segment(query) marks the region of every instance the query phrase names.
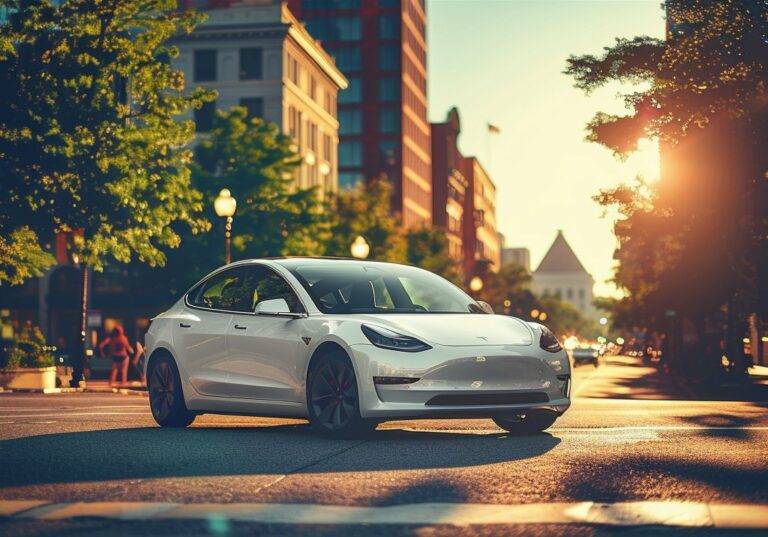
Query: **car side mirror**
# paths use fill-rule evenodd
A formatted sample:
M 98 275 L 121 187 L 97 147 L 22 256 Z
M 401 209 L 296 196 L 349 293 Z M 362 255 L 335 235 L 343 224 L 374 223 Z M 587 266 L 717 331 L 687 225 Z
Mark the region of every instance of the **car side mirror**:
M 282 298 L 277 298 L 275 299 L 265 300 L 258 303 L 255 309 L 255 313 L 266 315 L 278 315 L 291 314 L 290 309 L 286 300 Z
M 479 300 L 477 302 L 483 310 L 484 311 L 489 314 L 493 314 L 495 313 L 491 305 L 488 303 L 484 301 Z

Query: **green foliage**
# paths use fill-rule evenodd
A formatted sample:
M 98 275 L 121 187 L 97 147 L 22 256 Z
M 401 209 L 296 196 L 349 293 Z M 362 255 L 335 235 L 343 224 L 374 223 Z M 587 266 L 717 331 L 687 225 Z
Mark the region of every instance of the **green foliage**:
M 30 323 L 25 323 L 16 335 L 9 349 L 6 363 L 1 365 L 4 369 L 23 368 L 36 368 L 49 367 L 54 365 L 54 358 L 50 349 L 46 344 L 45 338 L 40 329 Z
M 46 269 L 55 263 L 54 257 L 40 247 L 36 233 L 27 227 L 21 227 L 10 230 L 9 236 L 4 237 L 1 232 L 6 230 L 0 230 L 0 286 L 5 282 L 13 285 L 20 284 L 29 277 L 41 276 Z
M 450 257 L 448 253 L 448 240 L 443 230 L 436 228 L 418 228 L 409 230 L 406 235 L 407 249 L 407 263 L 428 270 L 449 280 L 456 284 L 460 285 L 463 279 L 461 262 Z
M 599 329 L 597 325 L 593 320 L 585 318 L 578 309 L 569 303 L 554 297 L 544 297 L 540 299 L 540 310 L 546 312 L 548 318 L 542 323 L 547 326 L 559 337 L 566 335 L 577 335 L 591 339 L 596 338 L 599 334 Z
M 297 155 L 290 137 L 281 133 L 276 125 L 259 118 L 248 118 L 246 108 L 235 107 L 228 111 L 218 111 L 210 134 L 202 139 L 195 151 L 196 163 L 193 176 L 194 185 L 203 192 L 206 207 L 212 220 L 217 218 L 212 211 L 213 201 L 222 188 L 228 188 L 237 201 L 233 238 L 233 257 L 243 258 L 288 255 L 321 255 L 328 232 L 327 217 L 317 188 L 302 189 L 294 186 L 294 174 L 301 161 Z M 221 231 L 209 235 L 205 239 L 220 244 Z
M 200 17 L 189 11 L 178 11 L 175 0 L 64 0 L 59 6 L 48 0 L 24 2 L 2 0 L 0 7 L 14 9 L 7 23 L 0 26 L 0 160 L 3 170 L 4 195 L 0 199 L 0 236 L 7 243 L 13 232 L 25 225 L 42 237 L 58 231 L 79 231 L 74 247 L 83 261 L 99 271 L 110 258 L 124 263 L 134 259 L 156 266 L 165 262 L 164 248 L 178 247 L 180 238 L 172 224 L 179 221 L 194 231 L 206 230 L 209 224 L 199 216 L 203 197 L 190 186 L 190 152 L 183 148 L 195 135 L 192 121 L 177 121 L 177 116 L 211 98 L 212 94 L 198 89 L 185 96 L 183 74 L 171 68 L 168 61 L 179 52 L 167 42 L 177 34 L 191 31 Z M 37 240 L 28 235 L 38 268 L 51 261 L 41 256 Z M 35 273 L 35 268 L 15 270 L 18 279 Z
M 333 220 L 331 237 L 327 245 L 326 255 L 350 257 L 350 246 L 357 236 L 362 236 L 370 246 L 369 259 L 378 261 L 403 262 L 407 261 L 407 242 L 402 231 L 402 226 L 399 218 L 393 215 L 391 209 L 392 185 L 384 179 L 377 179 L 357 185 L 354 189 L 340 191 L 332 205 Z
M 574 77 L 577 86 L 587 92 L 612 82 L 644 83 L 623 96 L 629 112 L 621 116 L 598 113 L 588 126 L 588 139 L 603 144 L 622 158 L 635 149 L 640 138 L 659 139 L 663 150 L 664 174 L 659 182 L 650 186 L 642 181 L 602 191 L 595 199 L 604 207 L 616 207 L 621 215 L 614 228 L 619 244 L 615 257 L 619 262 L 613 281 L 628 295 L 611 306 L 617 324 L 639 323 L 647 326 L 663 322 L 664 310 L 673 309 L 695 320 L 718 312 L 723 303 L 737 298 L 747 311 L 768 312 L 768 182 L 764 181 L 768 163 L 768 111 L 768 40 L 768 7 L 752 0 L 671 0 L 665 3 L 670 30 L 665 41 L 644 37 L 620 39 L 601 56 L 569 57 L 566 72 Z
M 483 277 L 483 287 L 479 293 L 475 293 L 479 299 L 489 303 L 496 313 L 510 313 L 517 316 L 527 316 L 532 309 L 537 306 L 537 302 L 529 289 L 531 275 L 523 266 L 516 264 L 508 264 L 501 267 L 497 273 L 487 272 Z M 509 300 L 509 307 L 504 303 Z

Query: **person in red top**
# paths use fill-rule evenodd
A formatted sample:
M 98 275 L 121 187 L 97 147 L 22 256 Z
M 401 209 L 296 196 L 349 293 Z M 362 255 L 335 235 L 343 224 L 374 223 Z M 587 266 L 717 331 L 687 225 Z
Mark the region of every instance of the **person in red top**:
M 127 384 L 127 378 L 129 362 L 129 358 L 134 352 L 125 334 L 122 326 L 118 325 L 112 331 L 110 335 L 99 344 L 99 351 L 102 356 L 108 356 L 112 361 L 109 383 L 111 386 L 115 385 L 117 380 L 118 368 L 121 370 L 122 384 Z

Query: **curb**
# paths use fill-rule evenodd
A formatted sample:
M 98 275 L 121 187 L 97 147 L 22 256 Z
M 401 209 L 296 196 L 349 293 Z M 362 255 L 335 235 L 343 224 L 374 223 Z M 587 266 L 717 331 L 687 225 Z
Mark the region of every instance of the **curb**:
M 124 395 L 140 396 L 147 397 L 149 393 L 144 389 L 99 387 L 95 388 L 66 388 L 32 389 L 8 389 L 0 388 L 0 394 L 30 394 L 55 395 L 77 393 L 119 394 Z
M 372 507 L 308 504 L 257 503 L 210 503 L 184 504 L 160 502 L 75 502 L 59 503 L 40 500 L 0 500 L 0 516 L 15 520 L 65 520 L 79 518 L 96 518 L 122 521 L 195 520 L 216 520 L 272 524 L 366 525 L 451 525 L 455 526 L 486 525 L 551 524 L 621 527 L 652 526 L 731 529 L 768 529 L 768 505 L 751 504 L 714 504 L 674 501 L 647 501 L 608 503 L 582 502 L 563 502 L 511 505 L 497 504 L 424 503 Z

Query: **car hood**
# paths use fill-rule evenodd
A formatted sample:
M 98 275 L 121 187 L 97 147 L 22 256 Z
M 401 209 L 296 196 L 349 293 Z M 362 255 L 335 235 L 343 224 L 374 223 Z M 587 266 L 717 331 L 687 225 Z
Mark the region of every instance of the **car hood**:
M 440 314 L 416 313 L 407 314 L 362 315 L 360 320 L 364 323 L 383 326 L 406 335 L 411 335 L 428 343 L 447 346 L 510 345 L 532 345 L 532 332 L 523 322 L 515 318 L 501 315 L 477 314 Z

